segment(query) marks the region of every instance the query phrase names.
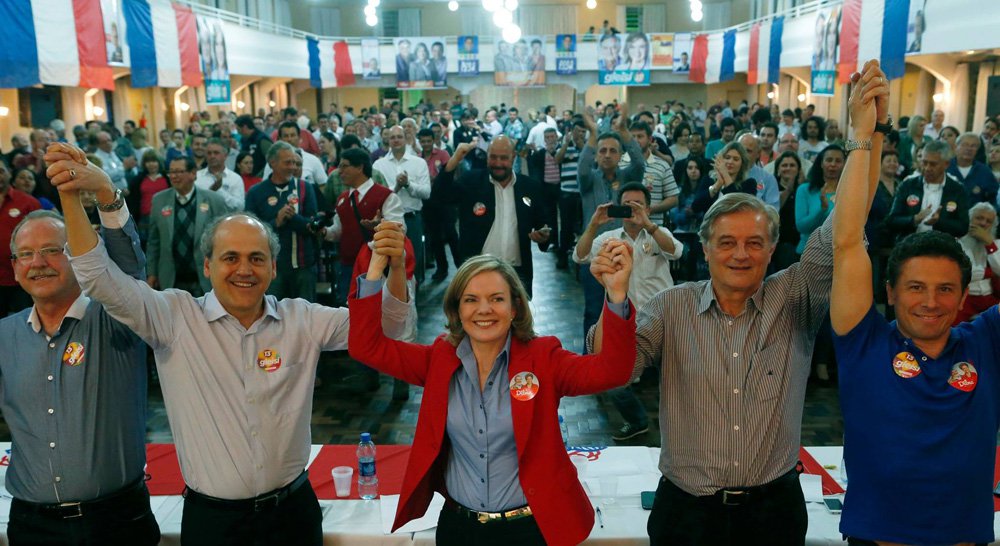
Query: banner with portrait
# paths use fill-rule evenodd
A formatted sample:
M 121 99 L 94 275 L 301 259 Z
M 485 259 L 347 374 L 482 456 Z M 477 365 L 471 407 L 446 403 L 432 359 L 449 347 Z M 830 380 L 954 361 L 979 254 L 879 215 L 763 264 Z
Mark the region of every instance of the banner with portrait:
M 674 34 L 670 33 L 655 33 L 649 35 L 651 44 L 651 67 L 672 69 L 674 65 Z
M 575 34 L 560 34 L 556 36 L 556 73 L 560 75 L 573 75 L 577 74 L 577 61 L 576 57 L 577 37 Z
M 693 45 L 692 34 L 688 33 L 679 33 L 674 35 L 673 56 L 673 72 L 685 74 L 690 73 L 690 62 Z
M 525 36 L 513 44 L 499 38 L 495 44 L 494 69 L 494 78 L 496 86 L 517 87 L 536 87 L 545 85 L 545 56 L 544 52 L 545 36 Z
M 650 67 L 651 39 L 647 34 L 639 33 L 626 34 L 605 34 L 600 37 L 598 47 L 598 65 L 599 85 L 621 85 L 644 86 L 649 85 L 650 77 Z
M 819 96 L 833 96 L 837 80 L 837 60 L 839 36 L 840 14 L 840 7 L 829 9 L 822 9 L 818 11 L 815 26 L 815 35 L 811 71 L 811 94 Z
M 206 94 L 206 104 L 227 104 L 231 102 L 230 91 L 230 76 L 228 70 L 227 50 L 221 19 L 204 16 L 197 16 L 197 25 L 198 41 Z
M 458 75 L 471 77 L 479 75 L 479 49 L 478 36 L 470 35 L 458 36 L 457 48 L 458 52 Z
M 405 37 L 393 39 L 396 53 L 395 58 L 395 64 L 397 80 L 397 89 L 439 89 L 447 87 L 447 62 L 445 52 L 445 39 L 441 37 Z
M 910 0 L 906 44 L 906 54 L 915 53 L 920 53 L 922 49 L 922 37 L 926 29 L 926 0 Z
M 379 42 L 377 38 L 363 38 L 361 41 L 362 67 L 362 79 L 369 80 L 381 79 L 381 68 L 379 54 Z
M 105 39 L 105 47 L 108 64 L 114 66 L 124 66 L 124 52 L 125 42 L 123 16 L 118 0 L 100 0 Z

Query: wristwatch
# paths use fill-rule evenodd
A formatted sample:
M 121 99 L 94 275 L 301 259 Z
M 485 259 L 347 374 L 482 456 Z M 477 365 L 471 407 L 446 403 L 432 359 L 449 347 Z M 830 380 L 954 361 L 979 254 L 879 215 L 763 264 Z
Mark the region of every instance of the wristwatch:
M 872 150 L 872 143 L 871 139 L 857 140 L 850 139 L 845 142 L 845 151 L 849 153 L 854 150 Z
M 890 114 L 888 117 L 887 123 L 880 123 L 876 120 L 874 131 L 882 133 L 887 136 L 893 129 L 893 120 Z
M 117 211 L 121 209 L 125 203 L 124 195 L 121 189 L 115 189 L 115 199 L 111 202 L 107 204 L 102 204 L 97 201 L 97 207 L 99 211 L 108 213 Z

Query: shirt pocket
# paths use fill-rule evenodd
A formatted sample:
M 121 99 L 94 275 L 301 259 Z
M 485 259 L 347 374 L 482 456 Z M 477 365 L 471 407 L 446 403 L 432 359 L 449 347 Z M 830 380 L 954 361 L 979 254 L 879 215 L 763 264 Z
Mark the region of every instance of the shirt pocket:
M 785 354 L 788 349 L 787 344 L 775 343 L 759 351 L 752 356 L 750 369 L 747 382 L 747 387 L 752 398 L 758 401 L 768 401 L 773 400 L 781 394 L 783 388 L 785 371 Z

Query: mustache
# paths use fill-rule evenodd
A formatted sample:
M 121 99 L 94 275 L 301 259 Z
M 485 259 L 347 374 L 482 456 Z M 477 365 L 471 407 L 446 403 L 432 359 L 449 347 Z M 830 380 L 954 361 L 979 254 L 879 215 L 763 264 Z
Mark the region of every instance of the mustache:
M 30 279 L 34 279 L 43 276 L 56 276 L 59 274 L 55 270 L 49 267 L 44 268 L 40 268 L 29 270 L 27 277 Z

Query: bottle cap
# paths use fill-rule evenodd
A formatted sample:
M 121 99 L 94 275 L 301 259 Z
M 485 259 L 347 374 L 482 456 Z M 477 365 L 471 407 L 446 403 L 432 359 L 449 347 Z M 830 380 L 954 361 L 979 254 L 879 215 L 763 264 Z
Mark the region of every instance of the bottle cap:
M 564 417 L 561 415 L 558 416 L 559 423 L 563 423 L 564 421 Z
M 371 437 L 370 433 L 366 432 L 361 434 L 361 442 L 366 443 L 371 441 Z

